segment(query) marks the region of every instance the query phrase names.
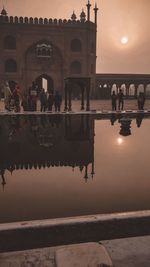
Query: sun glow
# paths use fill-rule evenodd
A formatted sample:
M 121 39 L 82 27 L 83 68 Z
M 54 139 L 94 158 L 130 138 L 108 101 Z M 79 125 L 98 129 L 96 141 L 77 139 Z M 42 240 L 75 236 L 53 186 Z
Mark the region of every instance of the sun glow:
M 123 36 L 121 39 L 121 43 L 123 44 L 127 44 L 128 42 L 128 37 L 127 36 Z
M 117 141 L 120 146 L 123 142 L 123 139 L 122 138 L 118 138 Z

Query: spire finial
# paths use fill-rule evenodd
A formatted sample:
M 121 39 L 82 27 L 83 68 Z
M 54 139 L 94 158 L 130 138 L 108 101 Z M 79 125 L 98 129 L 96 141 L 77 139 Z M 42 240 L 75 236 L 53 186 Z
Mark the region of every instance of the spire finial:
M 95 23 L 97 26 L 97 14 L 98 10 L 97 3 L 95 3 L 94 11 L 95 15 Z
M 86 6 L 87 6 L 87 21 L 90 21 L 90 9 L 91 7 L 90 0 L 88 0 L 88 2 Z

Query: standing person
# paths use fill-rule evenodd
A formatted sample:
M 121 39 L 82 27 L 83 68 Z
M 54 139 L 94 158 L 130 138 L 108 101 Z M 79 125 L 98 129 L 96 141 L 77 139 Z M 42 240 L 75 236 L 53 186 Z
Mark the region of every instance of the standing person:
M 145 96 L 143 92 L 140 92 L 137 98 L 138 106 L 139 111 L 140 110 L 144 110 L 145 98 Z
M 53 92 L 50 92 L 48 96 L 47 102 L 48 106 L 48 111 L 52 111 L 52 109 L 54 102 L 54 97 Z
M 45 88 L 43 88 L 40 94 L 40 98 L 41 108 L 41 112 L 44 111 L 45 113 L 47 106 L 47 95 L 44 89 Z
M 142 94 L 141 92 L 142 98 L 141 109 L 144 110 L 145 99 L 145 95 L 143 91 Z
M 32 82 L 32 85 L 30 93 L 31 97 L 31 109 L 32 111 L 36 111 L 37 109 L 37 88 L 35 82 Z
M 58 92 L 60 91 L 56 91 L 54 98 L 55 111 L 57 112 L 58 110 L 60 113 L 60 109 L 62 101 L 62 97 L 60 93 Z
M 20 112 L 20 88 L 18 84 L 17 84 L 13 92 L 14 104 L 15 110 L 16 112 Z
M 120 111 L 120 107 L 122 111 L 124 107 L 124 95 L 121 89 L 120 88 L 118 95 L 118 108 Z
M 9 111 L 10 111 L 10 102 L 12 94 L 11 89 L 10 91 L 9 83 L 7 82 L 5 82 L 4 89 L 4 99 L 5 109 Z
M 112 111 L 116 111 L 116 108 L 117 96 L 115 93 L 115 91 L 113 91 L 111 96 L 112 102 Z

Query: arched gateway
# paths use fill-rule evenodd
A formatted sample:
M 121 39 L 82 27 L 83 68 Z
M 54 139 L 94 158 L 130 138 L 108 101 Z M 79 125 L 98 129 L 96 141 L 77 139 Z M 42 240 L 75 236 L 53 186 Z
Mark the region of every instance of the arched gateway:
M 39 76 L 35 79 L 35 83 L 38 87 L 40 89 L 44 88 L 46 90 L 44 91 L 50 92 L 54 92 L 54 82 L 52 78 L 46 74 L 43 74 Z

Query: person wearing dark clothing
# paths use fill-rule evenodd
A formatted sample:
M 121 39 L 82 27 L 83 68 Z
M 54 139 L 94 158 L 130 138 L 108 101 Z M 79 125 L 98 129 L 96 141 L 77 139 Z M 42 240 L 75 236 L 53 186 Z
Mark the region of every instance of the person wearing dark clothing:
M 112 102 L 112 111 L 116 111 L 116 107 L 117 97 L 115 93 L 115 91 L 113 91 L 111 96 Z
M 40 98 L 41 108 L 41 112 L 44 111 L 45 113 L 47 106 L 47 96 L 45 91 L 44 88 L 43 88 L 40 94 Z
M 140 110 L 144 110 L 145 98 L 145 96 L 143 92 L 140 92 L 137 99 L 138 103 L 138 109 Z
M 54 97 L 54 99 L 55 111 L 58 112 L 56 111 L 60 111 L 61 104 L 62 102 L 62 96 L 61 95 L 57 90 Z
M 124 106 L 124 95 L 121 89 L 120 88 L 118 95 L 118 109 L 121 110 L 119 109 L 123 110 Z
M 54 102 L 54 96 L 52 92 L 50 92 L 48 98 L 47 102 L 48 106 L 48 111 L 52 111 L 52 109 Z
M 16 85 L 15 90 L 13 92 L 14 105 L 15 109 L 16 112 L 20 112 L 20 89 L 19 85 Z

